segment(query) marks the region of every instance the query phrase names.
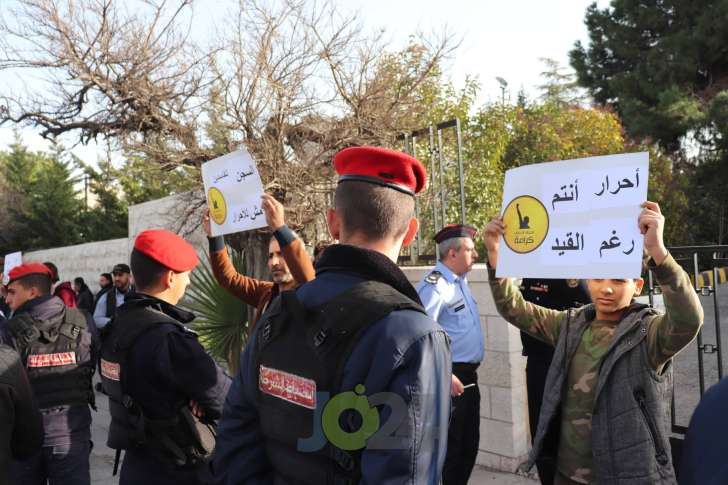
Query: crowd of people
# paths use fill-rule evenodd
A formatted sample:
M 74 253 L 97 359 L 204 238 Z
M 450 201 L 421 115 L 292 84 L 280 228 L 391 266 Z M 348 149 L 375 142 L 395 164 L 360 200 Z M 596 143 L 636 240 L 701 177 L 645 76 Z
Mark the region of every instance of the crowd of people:
M 426 186 L 425 166 L 409 155 L 382 148 L 354 146 L 333 157 L 339 180 L 326 221 L 335 244 L 316 244 L 313 261 L 300 237 L 286 225 L 283 205 L 267 193 L 261 200 L 271 237 L 268 248 L 269 282 L 238 274 L 229 258 L 223 237 L 211 237 L 209 214 L 203 216 L 213 274 L 220 285 L 255 310 L 237 370 L 220 368 L 187 325 L 195 316 L 179 306 L 199 258 L 194 248 L 180 236 L 164 230 L 146 230 L 136 237 L 128 264 L 122 262 L 100 277 L 101 292 L 94 296 L 81 277 L 61 284 L 53 263 L 26 262 L 9 272 L 0 340 L 0 483 L 68 485 L 90 484 L 91 419 L 97 402 L 91 379 L 98 369 L 111 414 L 107 444 L 117 452 L 121 484 L 467 484 L 471 476 L 481 439 L 479 367 L 487 357 L 480 314 L 466 278 L 476 261 L 486 262 L 493 300 L 502 317 L 523 332 L 533 447 L 526 468 L 537 467 L 541 483 L 656 484 L 678 483 L 669 440 L 672 358 L 697 336 L 704 314 L 688 277 L 667 251 L 662 236 L 664 218 L 657 203 L 645 201 L 637 222 L 645 240 L 645 265 L 650 265 L 665 296 L 666 314 L 636 303 L 643 279 L 540 280 L 497 278 L 495 274 L 504 223 L 496 217 L 481 231 L 459 223 L 445 226 L 435 236 L 439 261 L 415 287 L 396 264 L 399 252 L 416 237 L 415 196 Z M 682 484 L 727 484 L 725 445 L 706 416 L 719 412 L 727 391 L 720 385 L 695 412 L 679 479 Z M 474 242 L 482 236 L 486 253 L 481 260 Z

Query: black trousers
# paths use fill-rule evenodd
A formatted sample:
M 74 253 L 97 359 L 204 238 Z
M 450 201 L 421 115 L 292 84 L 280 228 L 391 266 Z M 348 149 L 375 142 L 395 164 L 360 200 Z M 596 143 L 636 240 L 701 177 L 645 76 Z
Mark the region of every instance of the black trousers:
M 532 442 L 536 434 L 543 397 L 546 378 L 551 361 L 550 357 L 535 355 L 527 357 L 526 379 L 530 427 Z M 549 432 L 544 442 L 542 451 L 536 463 L 540 480 L 543 485 L 553 485 L 556 471 L 556 456 L 558 449 L 558 433 Z
M 480 394 L 477 382 L 477 372 L 478 364 L 463 364 L 453 363 L 453 373 L 464 385 L 475 384 L 474 386 L 467 388 L 461 396 L 452 397 L 452 411 L 449 428 L 447 453 L 443 473 L 443 485 L 463 485 L 467 484 L 476 460 L 479 443 L 480 409 Z

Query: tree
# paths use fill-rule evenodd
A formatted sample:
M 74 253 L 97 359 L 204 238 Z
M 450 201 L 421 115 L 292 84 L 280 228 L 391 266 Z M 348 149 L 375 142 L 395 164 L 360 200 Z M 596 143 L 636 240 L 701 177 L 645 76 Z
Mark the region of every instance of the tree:
M 245 145 L 255 158 L 266 186 L 284 194 L 291 226 L 317 228 L 325 223 L 321 214 L 334 181 L 330 160 L 336 150 L 355 144 L 387 145 L 429 108 L 423 101 L 432 80 L 438 79 L 440 63 L 455 47 L 450 35 L 418 36 L 400 53 L 387 50 L 382 33 L 368 34 L 354 16 L 341 15 L 333 2 L 240 2 L 237 14 L 230 16 L 230 25 L 221 30 L 221 41 L 208 49 L 194 44 L 188 33 L 192 13 L 185 1 L 176 10 L 164 2 L 138 2 L 136 11 L 111 0 L 48 1 L 44 0 L 18 0 L 21 9 L 0 26 L 5 41 L 0 52 L 0 70 L 26 70 L 45 78 L 50 85 L 28 97 L 8 95 L 1 98 L 0 119 L 38 128 L 48 139 L 65 134 L 83 142 L 104 137 L 127 155 L 170 172 L 187 165 L 194 170 L 203 162 Z M 246 267 L 256 277 L 265 274 L 264 257 L 268 236 L 250 231 L 239 244 L 246 247 Z M 205 203 L 198 198 L 184 209 L 189 216 Z
M 88 165 L 82 164 L 95 202 L 87 208 L 82 218 L 83 237 L 85 242 L 91 242 L 126 237 L 128 233 L 128 205 L 119 188 L 118 175 L 112 164 L 110 157 L 98 160 L 98 170 Z
M 588 48 L 577 42 L 569 57 L 581 83 L 598 103 L 612 107 L 620 115 L 629 136 L 647 143 L 657 142 L 661 148 L 656 151 L 672 158 L 673 172 L 682 178 L 678 186 L 690 196 L 685 203 L 689 223 L 682 232 L 681 242 L 712 243 L 723 240 L 725 221 L 724 216 L 728 202 L 724 188 L 728 180 L 728 53 L 725 49 L 728 33 L 724 21 L 728 16 L 728 1 L 689 0 L 668 0 L 657 2 L 636 2 L 625 0 L 613 0 L 608 8 L 600 9 L 594 4 L 587 9 L 586 22 L 590 36 Z M 673 191 L 668 196 L 676 197 Z
M 577 105 L 584 101 L 585 97 L 576 80 L 576 75 L 568 69 L 560 65 L 557 60 L 550 58 L 540 58 L 541 62 L 545 65 L 545 69 L 541 74 L 544 83 L 537 87 L 541 93 L 541 100 L 548 103 L 563 105 Z M 526 102 L 519 102 L 520 105 L 525 106 Z
M 77 192 L 72 174 L 73 165 L 60 145 L 56 145 L 52 153 L 48 154 L 40 152 L 31 153 L 22 144 L 18 137 L 9 152 L 1 157 L 3 177 L 14 202 L 7 205 L 13 223 L 4 230 L 5 247 L 9 250 L 27 250 L 76 244 L 82 240 L 79 223 L 83 208 Z
M 589 32 L 590 43 L 586 48 L 578 41 L 570 54 L 571 63 L 577 73 L 579 84 L 587 88 L 593 98 L 600 104 L 613 106 L 622 119 L 629 134 L 637 139 L 648 138 L 656 141 L 670 153 L 680 150 L 680 139 L 690 132 L 706 128 L 713 133 L 719 122 L 728 90 L 728 52 L 724 49 L 728 39 L 725 23 L 728 16 L 728 0 L 666 0 L 658 2 L 636 2 L 628 0 L 613 0 L 609 8 L 599 9 L 595 3 L 587 9 L 585 21 Z

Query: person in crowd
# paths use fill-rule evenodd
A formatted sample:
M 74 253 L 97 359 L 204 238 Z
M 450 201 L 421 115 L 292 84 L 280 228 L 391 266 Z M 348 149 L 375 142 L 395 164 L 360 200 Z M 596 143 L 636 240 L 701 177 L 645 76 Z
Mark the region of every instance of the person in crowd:
M 7 296 L 7 288 L 4 284 L 0 284 L 0 322 L 7 319 L 11 316 L 12 311 L 8 305 L 6 300 Z
M 82 277 L 75 277 L 73 285 L 73 289 L 76 295 L 77 307 L 92 314 L 94 307 L 94 296 Z
M 101 273 L 99 277 L 99 283 L 100 291 L 106 290 L 112 287 L 113 285 L 113 278 L 111 273 Z
M 452 349 L 452 363 L 451 390 L 453 410 L 449 427 L 447 453 L 443 473 L 443 485 L 466 485 L 474 467 L 479 446 L 480 412 L 480 392 L 477 383 L 477 370 L 484 357 L 484 340 L 477 304 L 471 293 L 467 277 L 478 257 L 473 240 L 477 232 L 474 227 L 458 224 L 451 224 L 442 228 L 434 237 L 438 249 L 439 261 L 417 286 L 418 293 L 428 314 L 443 328 L 450 338 Z
M 92 314 L 95 313 L 99 298 L 103 295 L 113 287 L 113 278 L 111 273 L 101 273 L 99 277 L 99 290 L 96 294 L 94 298 L 94 303 L 93 310 Z
M 198 340 L 197 335 L 185 326 L 194 319 L 194 315 L 177 306 L 190 282 L 190 274 L 199 262 L 193 247 L 178 235 L 165 230 L 147 230 L 137 236 L 131 256 L 131 268 L 137 292 L 128 295 L 113 321 L 105 328 L 100 363 L 101 375 L 109 400 L 111 419 L 107 444 L 111 449 L 126 450 L 120 474 L 120 484 L 189 485 L 200 483 L 199 475 L 214 445 L 214 429 L 231 381 L 207 353 Z
M 26 369 L 34 397 L 42 414 L 44 436 L 42 448 L 28 458 L 13 463 L 11 474 L 14 483 L 27 484 L 77 485 L 90 484 L 89 458 L 91 447 L 91 408 L 95 408 L 95 395 L 92 389 L 92 380 L 98 356 L 98 335 L 91 316 L 75 308 L 67 307 L 61 299 L 51 294 L 51 283 L 53 274 L 47 265 L 36 262 L 28 262 L 9 271 L 8 303 L 13 311 L 12 318 L 0 324 L 0 340 L 18 351 Z
M 59 283 L 59 273 L 56 265 L 51 262 L 45 262 L 44 264 L 49 268 L 52 274 L 52 294 L 60 298 L 67 307 L 73 308 L 77 305 L 75 292 L 73 290 L 71 283 L 67 281 Z
M 237 272 L 228 256 L 223 236 L 212 237 L 209 212 L 203 214 L 203 227 L 209 239 L 210 259 L 212 271 L 218 283 L 232 294 L 255 309 L 248 331 L 253 328 L 271 301 L 282 291 L 293 289 L 301 283 L 311 280 L 315 275 L 312 263 L 303 243 L 285 223 L 283 205 L 271 195 L 265 193 L 262 197 L 262 206 L 268 226 L 273 234 L 269 242 L 268 267 L 273 281 L 264 281 L 248 277 Z
M 341 242 L 327 247 L 318 263 L 316 278 L 291 291 L 283 291 L 259 321 L 242 356 L 241 366 L 226 400 L 211 469 L 218 483 L 287 483 L 310 484 L 335 483 L 409 483 L 436 485 L 440 479 L 447 443 L 447 425 L 450 414 L 451 359 L 447 335 L 426 313 L 416 292 L 396 263 L 400 248 L 413 240 L 419 225 L 414 215 L 415 195 L 425 186 L 426 174 L 421 162 L 405 154 L 383 148 L 359 147 L 341 150 L 333 160 L 339 179 L 332 208 L 327 215 L 330 234 Z M 382 405 L 382 414 L 368 412 L 372 401 Z M 350 410 L 353 406 L 366 414 L 366 423 L 361 423 L 362 414 Z M 386 422 L 386 436 L 376 434 Z
M 134 291 L 131 282 L 131 271 L 129 265 L 122 263 L 115 265 L 112 272 L 113 278 L 113 287 L 106 291 L 99 297 L 94 310 L 93 317 L 98 329 L 103 329 L 115 315 L 117 310 L 124 302 L 126 297 Z
M 691 418 L 685 441 L 679 475 L 679 485 L 728 485 L 728 461 L 726 457 L 726 453 L 728 438 L 728 418 L 725 413 L 728 408 L 728 378 L 724 378 L 707 390 L 701 399 Z
M 484 232 L 488 258 L 490 286 L 498 312 L 513 325 L 556 348 L 548 374 L 538 428 L 527 466 L 531 469 L 550 432 L 559 432 L 555 484 L 592 483 L 629 483 L 674 484 L 676 479 L 670 451 L 669 435 L 672 358 L 695 338 L 703 322 L 703 311 L 688 276 L 666 249 L 663 240 L 664 218 L 657 203 L 644 202 L 637 223 L 644 237 L 644 247 L 664 296 L 666 314 L 658 314 L 652 307 L 635 303 L 634 299 L 641 291 L 644 281 L 638 278 L 591 279 L 587 281 L 592 303 L 575 310 L 559 311 L 526 302 L 511 279 L 495 277 L 500 239 L 506 229 L 501 218 L 492 219 Z
M 33 396 L 27 376 L 20 357 L 17 352 L 7 345 L 0 344 L 0 430 L 0 484 L 10 484 L 10 467 L 13 460 L 23 460 L 40 451 L 43 443 L 43 430 L 41 416 Z
M 525 301 L 554 310 L 566 310 L 570 308 L 578 308 L 591 302 L 585 281 L 574 279 L 542 279 L 526 278 L 521 281 L 520 290 Z M 553 357 L 554 348 L 522 331 L 520 331 L 523 348 L 523 354 L 526 358 L 526 381 L 529 416 L 529 423 L 532 443 L 536 435 L 547 373 Z M 553 433 L 548 436 L 551 441 L 543 443 L 541 455 L 536 461 L 539 479 L 543 485 L 553 485 L 555 475 L 555 459 L 558 446 L 557 433 Z

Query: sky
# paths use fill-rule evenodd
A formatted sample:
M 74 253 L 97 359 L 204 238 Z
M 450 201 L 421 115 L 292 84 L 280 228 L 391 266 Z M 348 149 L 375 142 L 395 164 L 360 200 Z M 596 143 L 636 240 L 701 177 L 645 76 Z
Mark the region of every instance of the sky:
M 341 11 L 359 12 L 364 25 L 371 29 L 384 29 L 393 49 L 404 46 L 415 31 L 440 32 L 444 26 L 462 42 L 446 66 L 446 73 L 456 86 L 461 86 L 467 75 L 476 76 L 480 82 L 482 91 L 479 103 L 500 99 L 501 89 L 496 77 L 506 79 L 513 98 L 522 87 L 530 97 L 538 96 L 539 75 L 545 69 L 539 58 L 551 58 L 568 67 L 568 53 L 577 39 L 587 44 L 587 32 L 583 21 L 586 9 L 593 0 L 439 0 L 335 0 Z M 204 40 L 222 25 L 229 10 L 230 0 L 195 0 L 193 35 L 197 40 Z M 91 164 L 104 155 L 104 148 L 93 145 L 74 147 L 74 153 Z M 45 149 L 48 145 L 34 130 L 21 129 L 22 140 L 33 149 Z M 0 149 L 5 149 L 13 138 L 12 127 L 6 125 L 0 128 Z M 608 1 L 598 0 L 599 7 L 607 7 Z M 2 0 L 7 7 L 15 0 Z M 16 84 L 24 81 L 17 78 L 11 81 Z

